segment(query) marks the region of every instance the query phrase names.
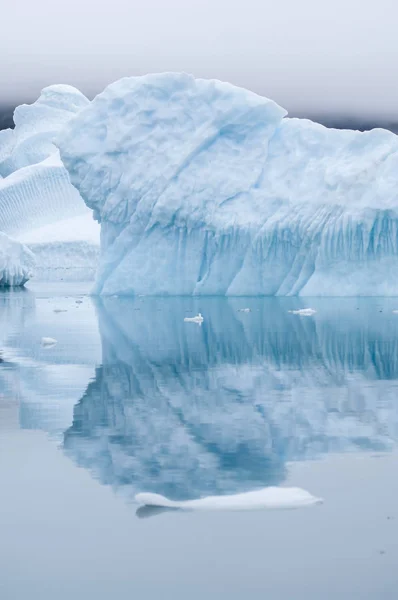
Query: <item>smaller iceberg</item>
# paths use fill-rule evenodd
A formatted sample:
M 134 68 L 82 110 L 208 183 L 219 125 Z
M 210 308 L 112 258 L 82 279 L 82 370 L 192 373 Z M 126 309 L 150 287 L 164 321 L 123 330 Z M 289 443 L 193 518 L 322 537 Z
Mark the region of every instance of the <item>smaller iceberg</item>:
M 322 503 L 322 499 L 314 496 L 304 489 L 293 487 L 267 487 L 262 489 L 238 494 L 219 496 L 210 496 L 200 499 L 181 501 L 173 501 L 159 494 L 151 493 L 140 493 L 136 495 L 135 499 L 137 503 L 143 506 L 149 506 L 163 508 L 186 510 L 203 510 L 207 511 L 222 510 L 248 510 L 271 509 L 291 509 L 311 506 Z
M 63 85 L 54 85 L 44 89 L 34 104 L 17 106 L 14 113 L 15 128 L 0 131 L 0 230 L 29 247 L 34 253 L 36 260 L 35 276 L 37 280 L 93 280 L 99 256 L 99 226 L 93 220 L 89 210 L 75 188 L 71 185 L 68 174 L 60 159 L 58 150 L 53 143 L 53 138 L 76 114 L 89 105 L 89 100 L 74 87 Z
M 15 286 L 23 286 L 29 280 L 32 275 L 32 271 L 35 264 L 35 259 L 33 253 L 25 246 L 19 242 L 12 239 L 0 231 L 0 286 L 12 287 Z

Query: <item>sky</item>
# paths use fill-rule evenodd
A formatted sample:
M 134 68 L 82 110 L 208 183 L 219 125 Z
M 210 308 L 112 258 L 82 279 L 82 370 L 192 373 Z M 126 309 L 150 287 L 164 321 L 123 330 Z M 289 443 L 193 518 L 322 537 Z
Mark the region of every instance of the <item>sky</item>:
M 0 39 L 0 106 L 35 100 L 43 86 L 53 83 L 70 83 L 91 97 L 119 77 L 164 71 L 184 71 L 202 77 L 226 80 L 272 98 L 294 114 L 346 114 L 383 119 L 398 119 L 398 0 L 153 0 L 70 0 L 58 3 L 53 0 L 4 0 L 0 4 L 2 28 Z

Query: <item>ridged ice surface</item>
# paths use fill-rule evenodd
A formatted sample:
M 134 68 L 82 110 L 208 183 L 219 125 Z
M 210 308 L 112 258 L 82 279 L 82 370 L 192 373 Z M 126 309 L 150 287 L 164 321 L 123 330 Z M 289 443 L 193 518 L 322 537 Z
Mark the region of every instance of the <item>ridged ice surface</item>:
M 12 287 L 24 285 L 30 279 L 35 262 L 33 254 L 28 248 L 17 241 L 13 240 L 3 233 L 0 232 L 0 286 Z
M 110 86 L 65 126 L 56 141 L 71 180 L 101 223 L 102 257 L 95 290 L 100 293 L 255 295 L 398 295 L 398 136 L 381 129 L 365 132 L 331 130 L 307 120 L 285 118 L 286 111 L 270 100 L 225 83 L 196 79 L 184 74 L 165 74 L 123 79 Z
M 40 226 L 48 225 L 78 215 L 87 214 L 87 209 L 78 193 L 70 183 L 68 174 L 56 154 L 39 163 L 22 168 L 0 181 L 0 230 L 23 239 L 24 235 L 29 235 L 30 231 Z M 88 221 L 91 215 L 87 215 Z

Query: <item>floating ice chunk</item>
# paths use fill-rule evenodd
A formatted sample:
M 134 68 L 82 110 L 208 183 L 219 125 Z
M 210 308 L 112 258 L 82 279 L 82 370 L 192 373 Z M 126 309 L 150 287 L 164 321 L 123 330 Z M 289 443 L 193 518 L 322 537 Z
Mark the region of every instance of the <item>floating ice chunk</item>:
M 293 310 L 287 311 L 290 313 L 302 316 L 311 316 L 315 314 L 316 312 L 316 310 L 311 308 L 302 308 L 304 309 Z
M 57 344 L 57 340 L 53 338 L 49 337 L 42 337 L 41 341 L 41 345 L 48 348 L 53 346 Z
M 173 501 L 161 495 L 152 493 L 138 493 L 135 498 L 139 505 L 171 508 L 185 510 L 247 510 L 270 509 L 288 509 L 305 507 L 323 503 L 322 499 L 314 496 L 304 489 L 298 488 L 268 487 L 260 490 L 231 495 L 221 496 L 211 496 L 199 499 L 184 501 Z
M 398 310 L 396 309 L 392 311 L 392 313 L 397 314 L 398 314 Z
M 242 312 L 247 313 L 251 312 L 251 309 L 249 308 L 242 308 L 238 309 L 238 312 Z
M 57 309 L 57 308 L 52 312 L 57 313 L 67 312 L 67 309 Z
M 200 325 L 202 324 L 204 320 L 200 312 L 198 315 L 194 317 L 185 317 L 184 320 L 186 322 L 192 322 L 197 323 Z

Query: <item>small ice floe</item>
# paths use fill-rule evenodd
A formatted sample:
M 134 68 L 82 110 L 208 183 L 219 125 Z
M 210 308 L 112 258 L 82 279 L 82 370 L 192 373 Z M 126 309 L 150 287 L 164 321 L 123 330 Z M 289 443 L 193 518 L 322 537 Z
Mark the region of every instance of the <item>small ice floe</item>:
M 393 314 L 398 314 L 398 309 L 395 309 L 393 310 L 392 311 Z
M 67 312 L 67 309 L 62 309 L 56 308 L 52 311 L 55 313 L 60 313 Z
M 135 496 L 136 502 L 142 506 L 160 507 L 164 508 L 186 510 L 248 510 L 271 509 L 291 509 L 311 506 L 323 503 L 322 499 L 314 496 L 304 489 L 298 488 L 268 487 L 259 490 L 232 495 L 218 496 L 211 496 L 200 499 L 181 501 L 173 501 L 161 495 L 152 493 L 140 493 Z
M 194 317 L 185 317 L 184 320 L 186 322 L 192 322 L 197 323 L 200 325 L 202 324 L 204 320 L 200 312 L 199 314 Z
M 288 311 L 289 313 L 298 315 L 303 316 L 311 316 L 315 314 L 316 312 L 316 310 L 311 308 L 302 308 L 304 309 L 292 310 Z
M 251 311 L 251 309 L 249 308 L 241 308 L 237 310 L 239 311 L 237 312 L 250 313 Z
M 57 340 L 53 338 L 49 337 L 42 337 L 41 341 L 41 345 L 44 347 L 49 348 L 57 344 Z

